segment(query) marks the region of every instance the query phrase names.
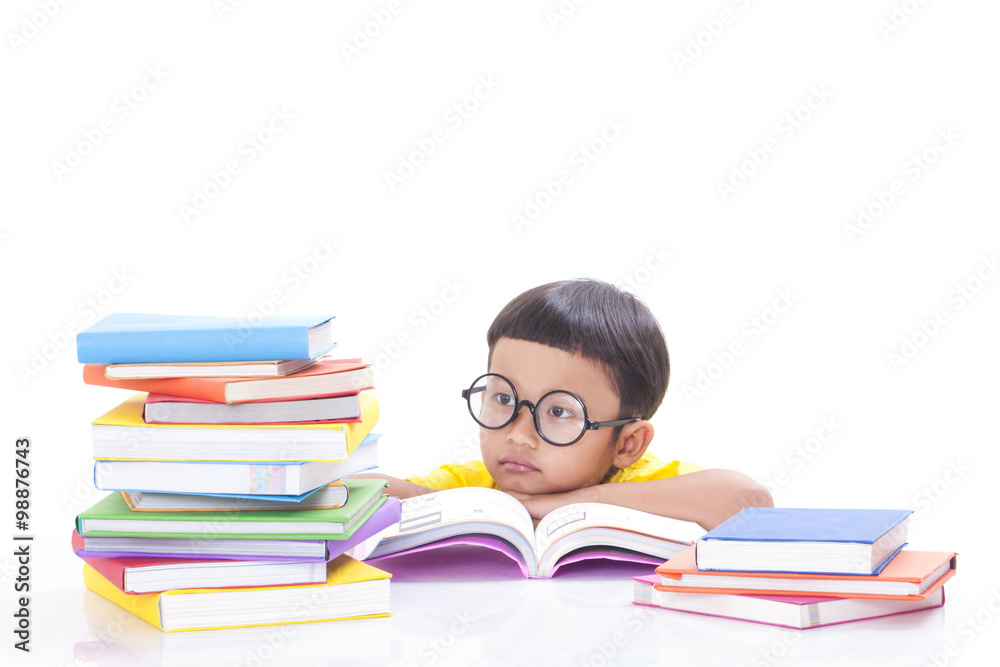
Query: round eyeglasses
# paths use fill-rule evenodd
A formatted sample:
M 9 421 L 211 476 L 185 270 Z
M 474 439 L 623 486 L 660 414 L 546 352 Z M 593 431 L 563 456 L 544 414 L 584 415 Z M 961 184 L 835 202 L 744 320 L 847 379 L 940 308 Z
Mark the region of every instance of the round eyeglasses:
M 527 407 L 532 414 L 535 429 L 542 439 L 555 446 L 567 446 L 576 443 L 590 430 L 596 430 L 618 426 L 640 420 L 640 417 L 597 422 L 589 420 L 585 405 L 581 399 L 569 391 L 557 390 L 546 393 L 536 403 L 526 400 L 519 401 L 512 383 L 501 374 L 488 373 L 478 377 L 468 389 L 462 391 L 462 397 L 467 400 L 470 413 L 477 423 L 485 428 L 494 430 L 502 428 L 513 422 L 522 407 Z

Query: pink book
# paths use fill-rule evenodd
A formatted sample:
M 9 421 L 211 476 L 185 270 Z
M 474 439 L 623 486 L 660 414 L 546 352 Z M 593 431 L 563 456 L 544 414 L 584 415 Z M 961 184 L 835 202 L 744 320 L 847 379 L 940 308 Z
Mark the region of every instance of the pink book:
M 634 604 L 672 610 L 797 629 L 807 629 L 890 616 L 944 606 L 944 587 L 942 586 L 922 600 L 897 600 L 778 595 L 744 595 L 661 591 L 653 587 L 660 582 L 660 575 L 653 574 L 634 578 Z

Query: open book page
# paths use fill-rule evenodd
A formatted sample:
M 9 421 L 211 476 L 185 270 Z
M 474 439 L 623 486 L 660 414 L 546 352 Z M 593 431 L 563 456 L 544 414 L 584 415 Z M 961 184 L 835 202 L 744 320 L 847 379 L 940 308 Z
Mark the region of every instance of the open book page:
M 578 503 L 562 507 L 545 516 L 539 523 L 535 531 L 536 550 L 539 555 L 538 575 L 547 576 L 559 559 L 567 553 L 595 546 L 607 547 L 609 551 L 642 553 L 666 560 L 685 549 L 706 532 L 698 524 L 660 516 L 619 506 L 597 503 Z M 596 558 L 601 550 L 592 550 Z
M 531 518 L 521 503 L 506 493 L 486 488 L 466 487 L 417 496 L 403 501 L 401 519 L 398 525 L 382 534 L 379 543 L 367 558 L 373 559 L 457 536 L 487 535 L 497 537 L 519 553 L 532 572 L 535 567 L 533 524 Z

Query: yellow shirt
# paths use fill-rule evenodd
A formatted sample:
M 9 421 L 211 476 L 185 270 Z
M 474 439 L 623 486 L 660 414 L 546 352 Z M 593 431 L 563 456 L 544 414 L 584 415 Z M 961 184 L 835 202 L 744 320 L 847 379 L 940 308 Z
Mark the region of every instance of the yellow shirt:
M 443 465 L 424 476 L 411 476 L 404 479 L 408 481 L 437 490 L 443 490 L 469 486 L 478 487 L 499 488 L 486 469 L 483 461 L 472 461 L 464 463 L 452 463 Z M 653 454 L 647 453 L 628 468 L 617 471 L 607 483 L 614 483 L 663 479 L 703 469 L 695 464 L 678 461 L 665 464 Z

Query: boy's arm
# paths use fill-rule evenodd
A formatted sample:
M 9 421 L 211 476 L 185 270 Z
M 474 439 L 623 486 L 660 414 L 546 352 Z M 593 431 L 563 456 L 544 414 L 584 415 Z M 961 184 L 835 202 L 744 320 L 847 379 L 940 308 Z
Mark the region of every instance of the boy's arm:
M 377 473 L 363 473 L 350 476 L 348 479 L 355 478 L 370 478 L 383 479 L 388 482 L 388 486 L 386 490 L 386 495 L 395 496 L 403 499 L 435 492 L 437 490 L 401 479 Z
M 772 507 L 773 503 L 770 493 L 760 484 L 739 472 L 721 469 L 707 469 L 658 480 L 600 484 L 562 493 L 531 495 L 509 492 L 523 503 L 533 518 L 539 519 L 555 509 L 564 505 L 582 502 L 598 502 L 627 507 L 663 516 L 694 522 L 709 530 L 747 507 Z

